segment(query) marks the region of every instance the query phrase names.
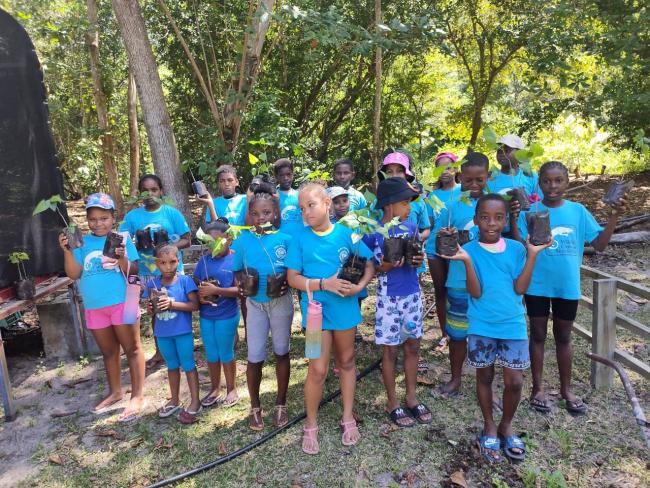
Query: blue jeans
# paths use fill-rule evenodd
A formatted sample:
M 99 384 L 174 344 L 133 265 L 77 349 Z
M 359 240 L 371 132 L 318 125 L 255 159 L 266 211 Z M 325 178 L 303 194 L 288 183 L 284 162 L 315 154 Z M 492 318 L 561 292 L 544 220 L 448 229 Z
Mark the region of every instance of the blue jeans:
M 181 367 L 186 372 L 194 371 L 196 368 L 194 357 L 194 342 L 192 333 L 188 333 L 175 336 L 165 337 L 157 337 L 158 347 L 166 363 L 169 370 L 175 370 Z
M 234 346 L 235 336 L 240 318 L 239 310 L 234 317 L 223 319 L 214 319 L 200 318 L 200 326 L 201 336 L 204 346 L 207 361 L 211 363 L 221 362 L 222 363 L 228 363 L 234 360 L 235 356 Z

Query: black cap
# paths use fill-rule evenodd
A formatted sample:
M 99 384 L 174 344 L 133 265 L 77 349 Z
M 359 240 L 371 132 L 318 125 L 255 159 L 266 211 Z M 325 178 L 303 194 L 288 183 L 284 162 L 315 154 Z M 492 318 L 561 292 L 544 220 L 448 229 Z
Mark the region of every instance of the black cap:
M 387 205 L 405 200 L 412 201 L 419 197 L 419 194 L 413 186 L 403 178 L 397 177 L 391 177 L 380 181 L 377 191 L 377 195 L 376 208 L 382 209 Z

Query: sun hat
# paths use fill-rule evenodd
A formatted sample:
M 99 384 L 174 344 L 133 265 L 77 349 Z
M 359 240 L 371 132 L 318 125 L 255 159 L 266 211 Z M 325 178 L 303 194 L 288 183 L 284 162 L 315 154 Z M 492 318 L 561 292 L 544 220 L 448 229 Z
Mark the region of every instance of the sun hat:
M 344 195 L 348 196 L 347 195 L 349 194 L 348 190 L 347 190 L 340 186 L 331 186 L 333 187 L 328 187 L 326 190 L 329 197 L 333 200 L 338 197 Z
M 93 208 L 101 208 L 107 210 L 114 210 L 115 208 L 114 202 L 111 196 L 105 193 L 98 192 L 92 194 L 87 197 L 85 207 L 86 209 Z
M 451 160 L 452 162 L 456 162 L 458 160 L 458 156 L 451 152 L 447 151 L 445 152 L 441 152 L 435 156 L 434 160 L 434 164 L 436 164 L 439 160 L 443 158 L 447 158 Z
M 507 134 L 499 139 L 498 143 L 502 144 L 514 149 L 524 149 L 525 145 L 520 137 L 514 134 Z
M 382 209 L 387 205 L 405 200 L 412 201 L 419 197 L 419 194 L 415 188 L 408 182 L 404 179 L 399 177 L 389 177 L 379 182 L 377 193 L 376 208 Z
M 410 182 L 414 180 L 415 177 L 410 168 L 410 164 L 409 157 L 405 154 L 401 152 L 393 152 L 386 155 L 382 163 L 382 169 L 381 167 L 377 174 L 379 180 L 385 179 L 385 175 L 383 172 L 383 167 L 392 164 L 396 164 L 401 166 L 404 168 L 406 176 L 406 180 Z

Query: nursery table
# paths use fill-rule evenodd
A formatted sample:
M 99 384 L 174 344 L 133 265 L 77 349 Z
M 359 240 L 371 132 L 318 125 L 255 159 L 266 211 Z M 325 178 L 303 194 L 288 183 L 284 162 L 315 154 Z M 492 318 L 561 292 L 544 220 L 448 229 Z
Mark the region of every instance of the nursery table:
M 0 319 L 3 319 L 17 312 L 21 312 L 33 304 L 36 300 L 44 298 L 64 287 L 68 287 L 71 299 L 76 301 L 75 293 L 73 289 L 74 281 L 66 277 L 53 277 L 37 285 L 35 294 L 33 300 L 10 300 L 4 303 L 0 304 Z M 16 412 L 6 358 L 0 328 L 0 395 L 4 409 L 6 422 L 15 419 Z

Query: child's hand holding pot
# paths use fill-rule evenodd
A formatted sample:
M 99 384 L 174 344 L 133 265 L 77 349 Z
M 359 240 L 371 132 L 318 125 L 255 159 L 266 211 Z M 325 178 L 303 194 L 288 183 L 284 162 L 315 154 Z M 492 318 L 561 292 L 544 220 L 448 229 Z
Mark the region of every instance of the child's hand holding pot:
M 160 296 L 158 299 L 158 305 L 157 307 L 159 311 L 167 311 L 171 309 L 172 304 L 173 300 L 168 296 Z
M 67 235 L 65 233 L 61 232 L 58 237 L 59 237 L 59 244 L 63 251 L 65 252 L 70 250 L 68 239 Z
M 198 286 L 199 296 L 201 299 L 205 299 L 207 297 L 215 296 L 219 295 L 219 288 L 215 285 L 211 283 L 203 282 Z
M 349 281 L 340 279 L 339 279 L 336 274 L 331 277 L 323 280 L 322 285 L 323 290 L 331 292 L 336 294 L 342 297 L 347 296 L 347 293 L 353 285 Z

